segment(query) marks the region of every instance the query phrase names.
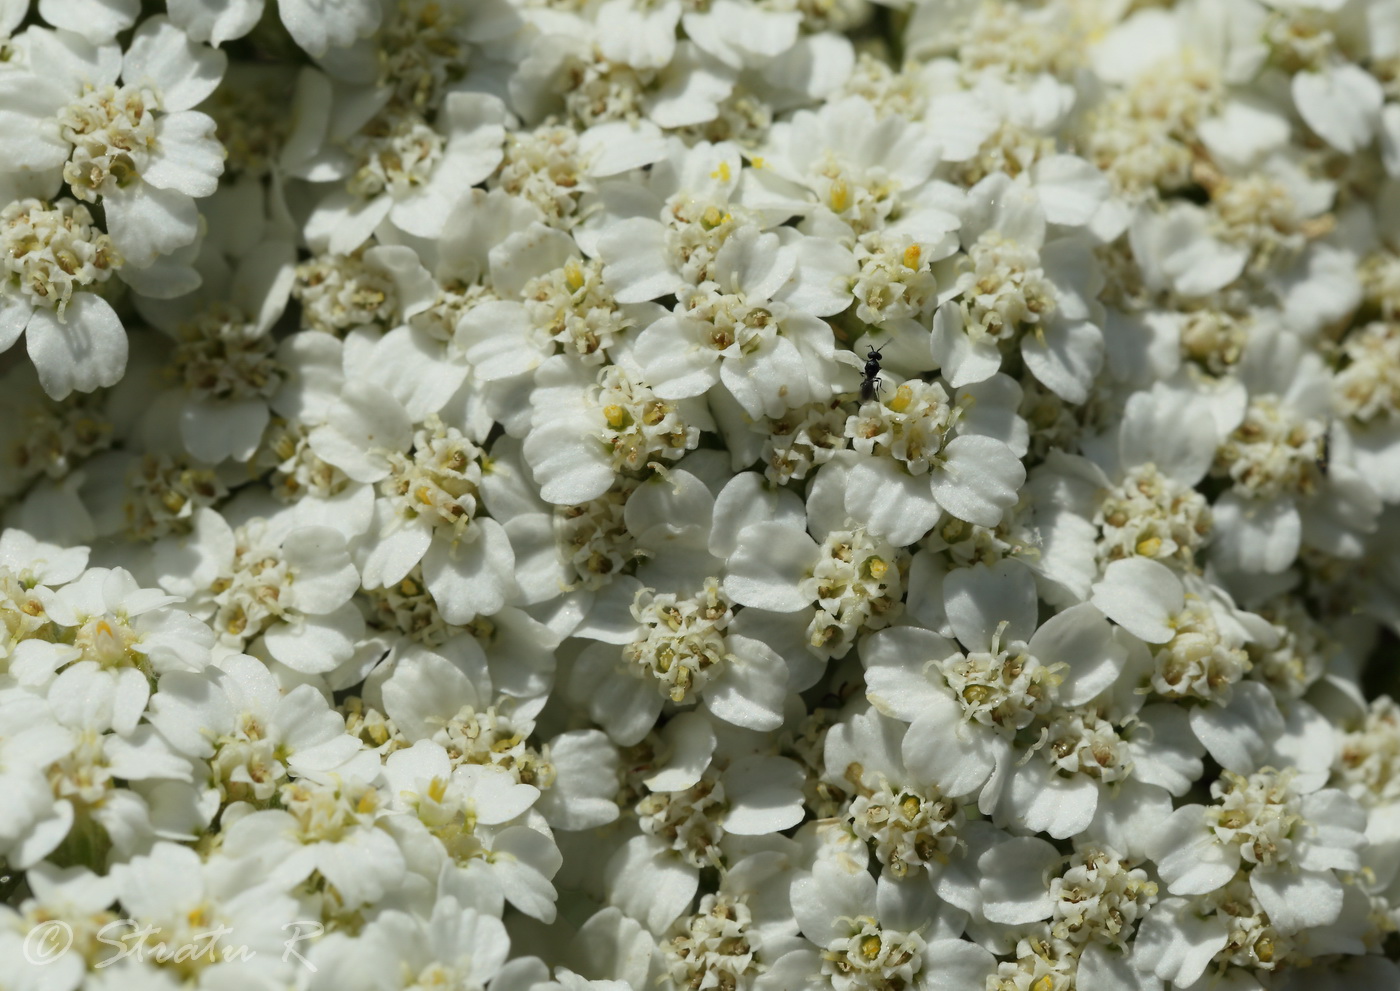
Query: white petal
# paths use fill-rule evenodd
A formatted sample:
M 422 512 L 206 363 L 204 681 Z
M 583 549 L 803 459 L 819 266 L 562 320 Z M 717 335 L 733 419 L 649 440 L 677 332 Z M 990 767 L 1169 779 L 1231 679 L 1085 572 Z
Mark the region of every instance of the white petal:
M 1299 871 L 1287 868 L 1268 870 L 1256 867 L 1250 874 L 1251 888 L 1269 917 L 1270 924 L 1282 933 L 1288 934 L 1329 925 L 1340 916 L 1343 904 L 1343 889 L 1341 881 L 1331 872 Z
M 480 704 L 477 692 L 467 674 L 443 656 L 419 648 L 407 656 L 413 663 L 400 663 L 382 686 L 385 711 L 409 740 L 416 742 L 428 740 L 439 730 L 445 718 L 452 716 L 463 706 Z M 446 756 L 440 747 L 434 746 L 397 751 L 390 758 L 391 762 L 402 755 L 416 752 L 431 756 L 436 762 L 438 754 Z
M 885 537 L 893 546 L 904 546 L 915 542 L 936 525 L 942 514 L 940 507 L 929 495 L 929 483 L 926 478 L 912 476 L 899 470 L 891 460 L 886 458 L 861 458 L 854 463 L 847 478 L 844 498 L 846 512 L 853 518 L 864 522 L 870 533 Z
M 1241 774 L 1248 774 L 1259 768 L 1268 754 L 1268 739 L 1283 731 L 1284 722 L 1271 692 L 1262 682 L 1244 681 L 1234 686 L 1229 703 L 1224 706 L 1195 706 L 1189 712 L 1191 729 L 1213 758 L 1226 769 Z
M 782 722 L 783 704 L 786 698 L 788 674 L 786 665 L 780 656 L 765 644 L 747 637 L 731 634 L 727 639 L 733 654 L 722 676 L 704 688 L 703 696 L 706 708 L 717 717 L 736 726 L 761 731 L 776 729 Z
M 363 0 L 277 0 L 283 25 L 301 48 L 314 57 L 324 56 L 330 48 L 344 48 L 353 44 L 357 38 L 367 37 L 378 27 L 381 15 L 381 5 Z
M 213 93 L 223 76 L 228 59 L 224 53 L 194 42 L 162 15 L 146 19 L 135 33 L 123 59 L 122 78 L 128 85 L 152 87 L 160 94 L 163 110 L 182 111 L 194 106 Z
M 623 844 L 610 859 L 606 869 L 606 878 L 611 902 L 629 916 L 642 922 L 653 934 L 663 933 L 675 918 L 688 906 L 698 887 L 699 872 L 679 859 L 661 855 L 666 848 L 658 841 L 648 836 L 637 836 Z
M 995 341 L 984 335 L 974 339 L 965 328 L 961 310 L 954 302 L 946 302 L 936 311 L 930 341 L 933 360 L 939 367 L 943 376 L 955 389 L 985 380 L 1000 371 L 1001 355 Z
M 1002 649 L 1011 642 L 1029 640 L 1035 631 L 1037 619 L 1037 597 L 1034 580 L 1028 569 L 1016 561 L 1005 559 L 993 565 L 980 564 L 950 572 L 944 582 L 944 598 L 946 610 L 955 635 L 968 650 L 990 651 L 993 637 L 999 630 Z
M 194 400 L 182 406 L 180 418 L 180 432 L 187 449 L 199 459 L 215 465 L 228 458 L 241 462 L 247 461 L 256 450 L 271 416 L 265 400 L 255 398 L 235 401 Z
M 640 218 L 621 221 L 609 227 L 599 239 L 598 251 L 605 263 L 604 278 L 615 299 L 621 303 L 637 303 L 674 293 L 684 285 L 683 280 L 669 266 L 665 232 L 659 222 Z
M 375 482 L 385 477 L 389 470 L 388 454 L 406 451 L 412 442 L 412 424 L 401 405 L 381 387 L 351 380 L 343 388 L 339 401 L 328 411 L 325 426 L 314 429 L 309 438 L 310 446 L 318 456 L 340 468 L 355 481 Z
M 1041 625 L 1029 642 L 1031 654 L 1048 665 L 1060 662 L 1070 665 L 1059 687 L 1059 700 L 1062 705 L 1075 706 L 1084 704 L 1112 685 L 1121 671 L 1126 660 L 1126 650 L 1114 639 L 1112 629 L 1098 609 L 1090 603 L 1081 603 L 1055 615 Z
M 637 335 L 632 355 L 642 367 L 647 381 L 661 398 L 678 399 L 701 395 L 719 380 L 719 353 L 701 343 L 707 329 L 701 321 L 685 317 L 667 316 L 656 321 Z
M 739 545 L 729 559 L 724 585 L 726 593 L 738 603 L 779 612 L 790 612 L 810 607 L 811 599 L 800 590 L 799 583 L 811 575 L 818 551 L 816 544 L 806 532 L 785 523 L 771 522 L 748 527 L 739 534 Z
M 1157 827 L 1147 844 L 1149 855 L 1157 864 L 1158 871 L 1172 893 L 1191 895 L 1208 893 L 1221 887 L 1233 877 L 1239 865 L 1238 849 L 1220 844 L 1206 824 L 1206 808 L 1201 805 L 1188 805 L 1177 809 Z
M 1302 541 L 1302 519 L 1291 496 L 1285 494 L 1268 500 L 1242 498 L 1233 491 L 1226 491 L 1212 507 L 1214 522 L 1211 555 L 1224 569 L 1249 573 L 1277 574 L 1287 569 L 1296 559 Z
M 1032 178 L 1044 209 L 1047 222 L 1069 226 L 1082 226 L 1088 223 L 1110 192 L 1110 186 L 1107 177 L 1086 160 L 1072 155 L 1056 154 L 1039 159 L 1032 168 Z
M 1171 620 L 1185 606 L 1185 593 L 1180 581 L 1165 565 L 1145 558 L 1129 558 L 1110 563 L 1105 570 L 1103 579 L 1093 586 L 1092 603 L 1107 617 L 1148 643 L 1166 643 L 1175 635 Z
M 1143 969 L 1150 969 L 1159 979 L 1171 981 L 1175 987 L 1188 988 L 1198 981 L 1214 957 L 1229 941 L 1229 927 L 1214 916 L 1200 917 L 1192 901 L 1184 898 L 1168 898 L 1154 906 L 1140 925 L 1134 945 L 1134 963 Z
M 1046 918 L 1051 914 L 1053 903 L 1049 889 L 1049 882 L 1061 860 L 1061 855 L 1052 844 L 1038 837 L 1025 836 L 1013 838 L 998 844 L 981 855 L 977 860 L 983 915 L 988 921 L 1008 925 L 1022 925 Z
M 461 624 L 470 622 L 478 616 L 489 616 L 499 611 L 513 592 L 514 554 L 505 531 L 497 521 L 479 517 L 472 524 L 478 531 L 476 539 L 456 544 L 440 538 L 433 541 L 422 559 L 425 582 L 445 620 L 450 623 Z
M 998 807 L 999 816 L 1010 820 L 1018 827 L 1037 832 L 1043 832 L 1056 839 L 1063 839 L 1083 833 L 1094 819 L 1099 797 L 1099 786 L 1086 775 L 1062 776 L 1046 762 L 1032 757 L 1030 761 L 1011 769 L 1007 788 Z
M 933 706 L 912 723 L 903 741 L 903 756 L 909 773 L 935 785 L 947 795 L 959 796 L 976 794 L 991 775 L 999 755 L 1004 749 L 993 732 L 979 725 L 964 721 L 959 706 L 950 697 L 942 696 L 946 701 Z
M 947 640 L 928 630 L 911 627 L 900 627 L 875 633 L 862 643 L 860 650 L 866 669 L 867 697 L 875 708 L 883 714 L 907 722 L 915 721 L 929 706 L 938 706 L 949 699 L 946 688 L 936 686 L 930 679 L 929 662 L 951 657 L 958 652 Z M 941 675 L 933 673 L 932 678 L 942 686 Z
M 323 614 L 338 608 L 347 601 L 359 587 L 359 576 L 350 558 L 344 536 L 337 530 L 323 525 L 297 528 L 283 541 L 283 556 L 292 572 L 296 608 L 308 614 Z
M 156 188 L 172 189 L 193 197 L 210 196 L 218 186 L 218 178 L 224 171 L 224 150 L 214 135 L 216 122 L 205 114 L 192 111 L 163 115 L 158 121 L 156 151 L 142 173 L 142 178 Z
M 469 366 L 459 361 L 444 360 L 442 346 L 424 329 L 405 326 L 394 329 L 378 341 L 373 348 L 373 363 L 368 380 L 381 386 L 398 400 L 412 421 L 419 423 L 446 406 L 466 378 Z
M 274 624 L 264 635 L 264 642 L 273 658 L 295 671 L 307 674 L 318 674 L 333 670 L 352 656 L 358 638 L 363 634 L 363 621 L 353 606 L 346 606 L 349 611 L 341 615 L 332 614 L 324 617 L 308 617 L 292 622 Z M 354 620 L 361 621 L 351 626 Z
M 413 567 L 421 561 L 433 542 L 433 528 L 427 520 L 421 517 L 388 533 L 381 533 L 379 539 L 371 545 L 361 567 L 363 585 L 370 589 L 391 587 L 403 579 Z M 382 515 L 382 501 L 376 505 L 376 516 Z
M 996 961 L 992 954 L 980 945 L 961 939 L 944 939 L 930 941 L 922 952 L 927 974 L 921 976 L 921 985 L 929 991 L 963 991 L 985 987 L 996 969 Z
M 1022 337 L 1021 350 L 1026 366 L 1041 384 L 1069 403 L 1082 403 L 1087 399 L 1090 387 L 1103 365 L 1104 349 L 1103 333 L 1092 323 L 1053 320 L 1039 333 Z
M 717 743 L 715 728 L 711 720 L 700 711 L 691 710 L 678 713 L 660 731 L 662 747 L 658 757 L 659 768 L 642 782 L 653 791 L 682 791 L 697 783 L 709 765 Z
M 1384 97 L 1380 83 L 1368 72 L 1348 61 L 1313 72 L 1298 72 L 1292 78 L 1292 93 L 1300 115 L 1310 128 L 1335 148 L 1346 154 L 1354 153 L 1369 144 L 1376 130 Z
M 725 794 L 730 806 L 722 824 L 726 832 L 741 835 L 760 835 L 777 832 L 801 822 L 804 815 L 802 790 L 804 774 L 800 766 L 790 759 L 766 755 L 751 755 L 736 761 L 723 774 Z
M 931 486 L 934 498 L 949 514 L 978 525 L 993 527 L 1000 522 L 1005 509 L 1015 505 L 1026 475 L 1024 466 L 1006 444 L 985 436 L 958 436 L 944 447 L 946 462 L 931 473 Z
M 53 311 L 43 308 L 35 309 L 27 324 L 26 345 L 44 390 L 54 399 L 62 399 L 73 391 L 89 392 L 97 388 L 113 385 L 121 379 L 126 367 L 128 348 L 127 337 L 121 321 L 107 301 L 92 293 L 75 293 L 69 303 L 61 323 Z
M 7 294 L 0 294 L 0 354 L 9 349 L 24 331 L 34 309 L 25 298 Z
M 595 179 L 616 175 L 653 164 L 666 156 L 667 145 L 664 134 L 649 120 L 633 121 L 609 121 L 593 126 L 579 136 L 579 150 L 581 158 L 588 163 L 587 173 Z
M 132 26 L 140 12 L 140 4 L 134 0 L 41 0 L 38 7 L 40 16 L 46 21 L 56 27 L 75 32 L 94 44 L 111 41 L 120 32 Z
M 541 498 L 556 505 L 578 505 L 602 495 L 611 487 L 615 474 L 600 441 L 588 432 L 588 425 L 572 419 L 555 419 L 532 429 L 524 444 L 524 453 L 533 471 L 535 481 L 540 487 Z
M 1109 946 L 1091 941 L 1081 952 L 1075 978 L 1076 991 L 1162 991 L 1161 980 L 1154 975 L 1145 974 L 1135 968 L 1127 954 Z
M 110 237 L 128 264 L 139 269 L 149 265 L 162 255 L 167 255 L 193 242 L 199 233 L 199 213 L 194 201 L 189 195 L 174 189 L 160 189 L 139 181 L 126 188 L 114 190 L 103 197 Z
M 227 41 L 243 37 L 257 24 L 262 12 L 262 5 L 256 0 L 169 0 L 167 7 L 171 19 L 195 41 L 207 43 L 217 48 Z

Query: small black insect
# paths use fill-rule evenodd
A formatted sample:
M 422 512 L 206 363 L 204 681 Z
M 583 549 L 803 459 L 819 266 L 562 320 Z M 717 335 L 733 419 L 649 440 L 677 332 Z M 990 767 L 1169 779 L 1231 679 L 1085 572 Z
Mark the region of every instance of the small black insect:
M 881 382 L 880 376 L 882 353 L 883 348 L 877 349 L 869 345 L 864 370 L 864 377 L 860 387 L 860 397 L 862 402 L 866 402 L 876 398 Z
M 1331 453 L 1330 433 L 1331 421 L 1329 420 L 1327 431 L 1320 436 L 1316 443 L 1316 451 L 1315 464 L 1321 476 L 1325 478 L 1329 477 Z

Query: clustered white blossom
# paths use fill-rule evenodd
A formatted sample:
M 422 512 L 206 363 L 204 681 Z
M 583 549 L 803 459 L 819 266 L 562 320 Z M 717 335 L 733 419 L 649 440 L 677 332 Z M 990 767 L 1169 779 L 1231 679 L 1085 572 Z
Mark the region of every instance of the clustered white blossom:
M 0 0 L 0 988 L 28 991 L 399 991 L 1400 991 L 1400 300 L 1400 0 Z

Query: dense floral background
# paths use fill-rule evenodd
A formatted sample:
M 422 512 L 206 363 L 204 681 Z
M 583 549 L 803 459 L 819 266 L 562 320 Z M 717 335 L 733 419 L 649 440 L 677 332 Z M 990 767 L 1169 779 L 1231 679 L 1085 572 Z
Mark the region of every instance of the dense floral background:
M 167 0 L 0 0 L 0 990 L 473 989 L 496 991 L 1334 991 L 1400 987 L 1400 667 L 1400 0 Z

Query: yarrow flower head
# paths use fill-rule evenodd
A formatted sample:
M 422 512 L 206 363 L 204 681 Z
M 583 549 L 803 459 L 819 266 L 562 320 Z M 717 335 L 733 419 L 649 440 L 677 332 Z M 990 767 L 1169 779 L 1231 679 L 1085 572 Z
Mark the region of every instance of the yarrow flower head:
M 1400 39 L 1388 0 L 926 1 L 886 15 L 864 0 L 225 0 L 180 0 L 153 17 L 132 1 L 0 3 L 0 958 L 6 987 L 492 988 L 537 991 L 1239 991 L 1400 987 L 1395 935 L 1400 914 L 1400 722 L 1386 665 L 1400 622 Z

